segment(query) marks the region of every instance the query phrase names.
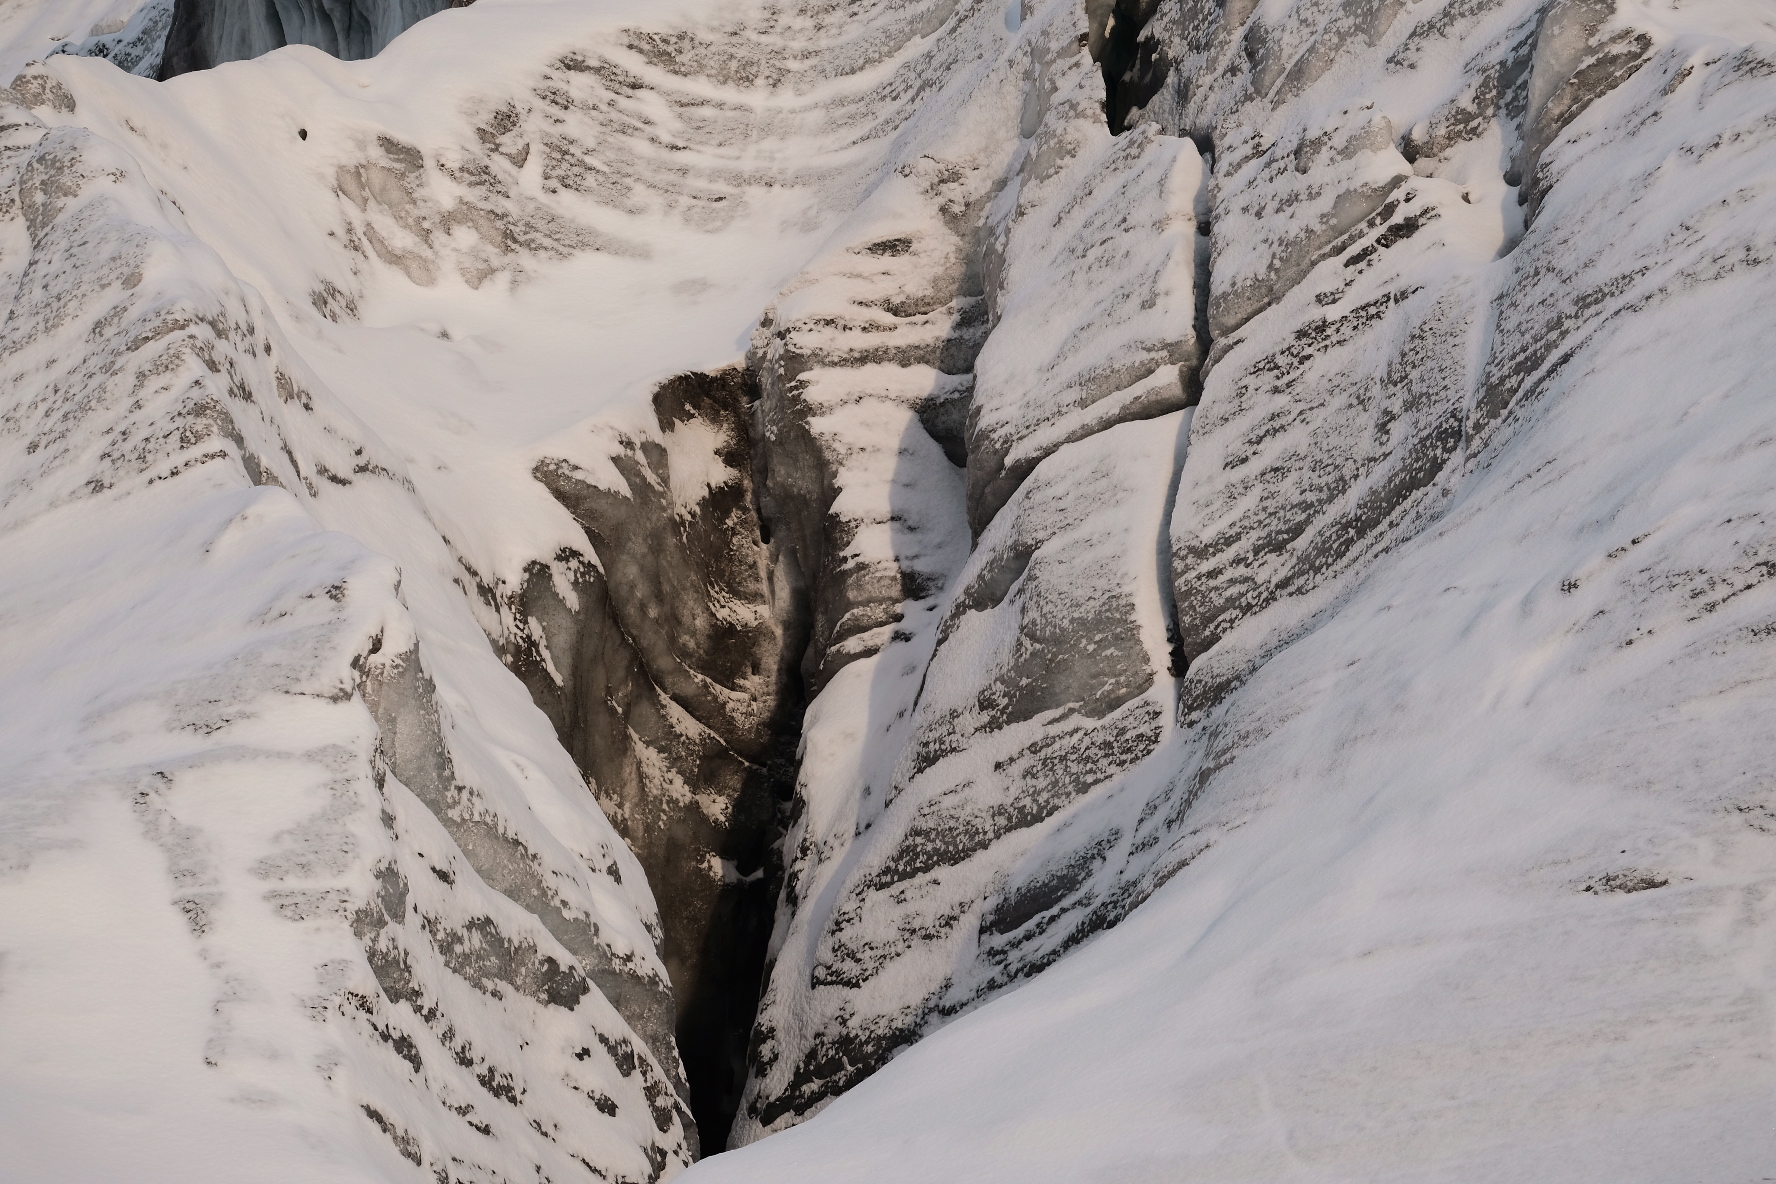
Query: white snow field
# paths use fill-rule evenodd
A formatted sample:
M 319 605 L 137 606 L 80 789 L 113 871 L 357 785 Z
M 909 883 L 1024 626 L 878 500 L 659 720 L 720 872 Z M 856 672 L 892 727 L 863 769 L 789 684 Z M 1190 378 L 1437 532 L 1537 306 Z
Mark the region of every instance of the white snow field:
M 1760 0 L 488 0 L 421 20 L 374 59 L 344 63 L 302 44 L 158 83 L 131 73 L 158 8 L 13 0 L 0 28 L 0 354 L 0 1180 L 26 1182 L 558 1181 L 1179 1180 L 1758 1184 L 1776 1170 L 1776 11 Z

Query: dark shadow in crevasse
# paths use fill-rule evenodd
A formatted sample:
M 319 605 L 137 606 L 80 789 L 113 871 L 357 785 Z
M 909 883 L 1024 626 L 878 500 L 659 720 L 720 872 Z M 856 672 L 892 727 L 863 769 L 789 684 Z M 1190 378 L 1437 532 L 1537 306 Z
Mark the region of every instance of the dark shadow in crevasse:
M 674 988 L 677 1051 L 701 1148 L 722 1150 L 744 1085 L 746 1049 L 757 1005 L 782 869 L 778 848 L 794 783 L 803 702 L 800 663 L 807 636 L 805 598 L 773 574 L 753 492 L 753 406 L 758 391 L 748 371 L 735 367 L 711 373 L 686 373 L 661 383 L 652 397 L 659 437 L 627 439 L 609 458 L 624 486 L 611 490 L 564 459 L 544 459 L 533 471 L 585 531 L 587 551 L 564 550 L 551 565 L 534 564 L 512 610 L 523 626 L 502 657 L 529 689 L 648 877 L 662 923 L 661 953 Z M 673 449 L 690 465 L 674 484 Z M 571 584 L 571 605 L 556 584 Z M 655 1049 L 664 1063 L 675 1051 Z
M 1172 67 L 1161 38 L 1141 35 L 1159 8 L 1160 0 L 1087 0 L 1088 47 L 1103 76 L 1106 89 L 1106 116 L 1111 134 L 1121 135 L 1126 129 L 1129 115 L 1145 107 L 1164 87 Z
M 373 57 L 414 23 L 447 8 L 467 6 L 473 0 L 176 0 L 158 75 L 162 80 L 227 62 L 254 58 L 286 45 L 310 45 L 345 61 Z
M 721 851 L 724 869 L 731 869 L 709 915 L 696 977 L 681 996 L 676 1032 L 704 1156 L 725 1151 L 746 1083 L 748 1049 L 766 975 L 766 958 L 784 873 L 780 842 L 784 833 L 796 780 L 801 701 L 795 693 L 772 759 L 755 768 L 738 802 Z
M 770 528 L 776 568 L 804 608 L 803 686 L 808 697 L 819 695 L 847 666 L 880 655 L 866 685 L 851 681 L 844 691 L 871 723 L 856 760 L 868 772 L 862 785 L 807 787 L 828 795 L 855 790 L 858 834 L 869 830 L 890 789 L 886 776 L 907 728 L 908 691 L 918 686 L 955 562 L 950 543 L 967 538 L 966 473 L 974 365 L 991 325 L 980 231 L 984 209 L 997 187 L 951 219 L 951 228 L 964 239 L 963 267 L 952 283 L 901 303 L 887 301 L 871 306 L 921 326 L 947 308 L 948 332 L 936 342 L 925 336 L 896 361 L 932 369 L 932 387 L 908 406 L 904 393 L 887 396 L 907 413 L 898 441 L 872 440 L 873 445 L 893 449 L 895 473 L 884 490 L 869 475 L 856 493 L 887 496 L 890 561 L 879 554 L 879 536 L 863 549 L 872 557 L 860 562 L 854 545 L 860 522 L 879 530 L 872 505 L 858 518 L 832 510 L 840 491 L 836 458 L 845 448 L 815 434 L 821 411 L 801 377 L 810 370 L 860 369 L 854 390 L 870 394 L 869 368 L 890 348 L 871 340 L 851 353 L 802 353 L 805 336 L 780 334 L 769 351 L 756 351 L 762 392 L 756 436 L 770 442 L 756 453 L 761 518 Z M 826 1032 L 798 1053 L 785 1078 L 772 1077 L 772 1092 L 753 1097 L 748 1117 L 768 1128 L 788 1116 L 803 1116 L 867 1078 L 900 1047 L 919 1038 L 920 1028 L 915 1016 L 909 1026 L 866 1025 Z M 805 898 L 786 886 L 780 908 L 819 932 L 827 932 L 839 893 L 870 845 L 859 840 L 817 879 L 821 887 Z M 758 1068 L 783 1054 L 776 1034 L 760 1023 L 749 1057 Z M 898 256 L 912 249 L 911 239 L 889 238 L 857 245 L 863 255 Z M 807 973 L 799 961 L 789 973 Z M 791 811 L 807 805 L 799 796 Z

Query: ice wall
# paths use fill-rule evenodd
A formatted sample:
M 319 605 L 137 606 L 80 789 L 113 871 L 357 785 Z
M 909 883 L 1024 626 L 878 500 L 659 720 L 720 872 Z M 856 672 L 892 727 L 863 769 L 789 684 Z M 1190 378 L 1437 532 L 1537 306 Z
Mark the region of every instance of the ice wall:
M 372 57 L 411 25 L 448 7 L 462 7 L 462 0 L 175 0 L 158 73 L 162 79 L 228 62 L 254 58 L 285 45 L 309 45 L 347 61 Z

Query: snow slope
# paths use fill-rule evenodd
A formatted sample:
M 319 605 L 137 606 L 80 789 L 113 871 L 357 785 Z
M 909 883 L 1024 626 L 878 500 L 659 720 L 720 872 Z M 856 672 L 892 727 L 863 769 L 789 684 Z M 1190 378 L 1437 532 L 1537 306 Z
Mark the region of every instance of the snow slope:
M 596 1171 L 617 1178 L 654 1177 L 696 1153 L 663 959 L 672 953 L 645 878 L 608 825 L 555 734 L 496 656 L 550 651 L 525 610 L 537 576 L 575 602 L 581 576 L 600 569 L 585 529 L 532 472 L 545 460 L 628 497 L 621 450 L 664 440 L 648 401 L 659 377 L 735 360 L 762 306 L 885 164 L 894 131 L 934 79 L 965 92 L 975 40 L 946 41 L 893 13 L 840 50 L 846 75 L 808 48 L 832 43 L 818 11 L 759 36 L 726 14 L 703 72 L 669 70 L 647 36 L 614 33 L 637 9 L 490 5 L 429 22 L 376 61 L 352 66 L 301 48 L 157 86 L 93 60 L 61 55 L 18 78 L 8 119 L 7 269 L 18 289 L 7 322 L 9 528 L 23 556 L 14 625 L 25 660 L 8 691 L 33 707 L 9 715 L 12 880 L 25 900 L 41 894 L 42 849 L 83 852 L 61 874 L 117 858 L 126 833 L 81 842 L 75 795 L 136 794 L 144 843 L 172 862 L 130 888 L 191 931 L 166 951 L 171 994 L 266 999 L 213 1066 L 273 1060 L 289 1078 L 193 1109 L 185 1128 L 235 1129 L 237 1107 L 263 1105 L 311 1154 L 291 1152 L 280 1172 L 334 1174 L 342 1138 L 373 1172 L 412 1166 L 465 1179 Z M 55 986 L 103 953 L 56 952 L 48 926 L 12 959 L 17 1029 L 66 1023 Z M 209 749 L 229 760 L 292 768 L 268 793 L 284 821 L 243 828 Z M 146 597 L 99 528 L 127 508 L 145 519 L 165 593 Z M 283 564 L 287 588 L 201 574 L 232 514 L 255 564 Z M 179 707 L 89 752 L 111 696 Z M 148 1096 L 171 1051 L 158 1031 L 152 1048 L 126 1054 L 120 1092 Z M 47 1172 L 59 1161 L 22 1106 L 8 1139 Z M 713 95 L 758 84 L 735 60 L 778 73 L 767 92 L 712 119 Z M 299 660 L 273 661 L 289 601 L 310 617 Z M 320 948 L 259 966 L 250 952 L 281 950 L 289 921 L 318 932 Z M 693 497 L 713 462 L 694 432 L 678 479 Z M 155 731 L 217 739 L 157 756 Z M 694 865 L 718 890 L 731 872 L 707 850 Z M 11 1090 L 28 1091 L 42 1061 L 20 1060 Z M 120 1133 L 92 1145 L 99 1165 L 129 1145 Z M 920 67 L 959 48 L 965 68 L 951 74 Z M 330 770 L 331 806 L 315 798 L 315 764 Z M 301 859 L 277 854 L 292 834 L 317 849 Z M 315 696 L 338 705 L 329 722 L 309 719 Z M 47 632 L 38 606 L 68 602 Z M 217 1173 L 252 1173 L 237 1157 Z
M 892 644 L 853 686 L 905 669 L 902 698 L 885 695 L 876 736 L 894 733 L 898 712 L 973 711 L 938 724 L 934 741 L 877 739 L 840 704 L 813 704 L 803 785 L 810 804 L 790 876 L 745 1138 L 804 1117 L 954 1014 L 1122 918 L 1163 882 L 1195 883 L 1197 859 L 1245 825 L 1255 785 L 1266 802 L 1290 803 L 1291 774 L 1264 739 L 1303 709 L 1256 702 L 1244 685 L 1337 622 L 1475 584 L 1469 572 L 1516 572 L 1520 588 L 1592 584 L 1586 611 L 1617 623 L 1574 644 L 1603 654 L 1656 630 L 1686 647 L 1640 675 L 1674 697 L 1641 707 L 1592 674 L 1558 699 L 1593 703 L 1596 715 L 1552 729 L 1542 752 L 1477 709 L 1448 721 L 1419 720 L 1360 675 L 1374 647 L 1354 641 L 1304 678 L 1377 722 L 1291 724 L 1330 761 L 1364 736 L 1386 753 L 1429 738 L 1441 752 L 1476 730 L 1521 759 L 1623 789 L 1674 758 L 1694 766 L 1692 789 L 1669 787 L 1672 832 L 1699 843 L 1733 842 L 1766 806 L 1748 745 L 1765 698 L 1757 677 L 1763 536 L 1725 503 L 1760 504 L 1758 479 L 1671 495 L 1669 510 L 1725 524 L 1706 541 L 1680 526 L 1687 551 L 1644 560 L 1633 576 L 1557 570 L 1528 548 L 1506 494 L 1526 481 L 1544 498 L 1521 522 L 1573 520 L 1556 553 L 1635 549 L 1659 516 L 1601 546 L 1588 542 L 1637 482 L 1663 481 L 1729 440 L 1762 439 L 1758 369 L 1766 348 L 1760 220 L 1768 173 L 1757 17 L 1734 7 L 1627 10 L 1608 20 L 1589 9 L 1369 10 L 1355 30 L 1314 5 L 1231 13 L 1189 6 L 1159 9 L 1142 31 L 1180 65 L 1124 140 L 1157 121 L 1216 149 L 1204 216 L 1213 242 L 1203 314 L 1212 343 L 1169 514 L 1169 576 L 1178 731 L 1118 740 L 1085 759 L 1056 755 L 1073 729 L 1112 725 L 1089 692 L 1053 694 L 1100 653 L 1097 607 L 1056 608 L 1091 586 L 1083 572 L 1049 585 L 1038 547 L 997 552 L 1002 516 L 981 532 L 966 583 L 932 609 L 959 623 L 986 597 L 1001 617 L 985 661 L 958 666 L 979 643 L 958 628 L 925 667 L 909 637 L 904 668 Z M 1543 961 L 1537 938 L 1488 952 L 1531 999 L 1562 998 L 1609 1042 L 1635 1042 L 1636 1020 L 1595 1006 L 1585 974 Z M 1595 833 L 1584 848 L 1523 857 L 1574 867 L 1542 906 L 1555 911 L 1566 894 L 1671 886 L 1669 872 L 1606 863 Z M 1748 681 L 1733 743 L 1644 729 L 1640 720 Z M 1458 688 L 1547 662 L 1540 640 L 1514 638 L 1442 668 Z M 1666 439 L 1698 389 L 1745 392 L 1712 446 Z M 1444 550 L 1421 591 L 1373 565 L 1435 546 L 1461 514 L 1476 517 L 1462 562 Z M 1742 1037 L 1761 1051 L 1728 1069 L 1717 1088 L 1738 1099 L 1766 1099 L 1764 1020 L 1752 1019 Z M 1091 271 L 1050 247 L 1051 268 L 1026 290 L 1084 295 Z M 1752 1169 L 1766 1145 L 1649 1128 Z M 1649 967 L 1645 931 L 1597 937 L 1601 964 Z M 969 424 L 970 510 L 976 510 L 975 458 L 992 454 L 990 408 L 977 403 Z M 1003 680 L 1051 696 L 1036 734 L 1012 740 L 1022 710 Z M 1611 453 L 1606 439 L 1556 429 L 1553 409 L 1655 451 Z M 1098 504 L 1083 452 L 1067 469 L 1076 513 Z M 995 324 L 976 371 L 977 395 L 1000 336 L 1017 330 L 1009 310 Z M 1717 966 L 1762 957 L 1754 923 Z M 1441 659 L 1452 643 L 1430 635 L 1394 651 Z M 1106 561 L 1057 531 L 1051 538 L 1100 573 Z M 954 766 L 943 785 L 916 792 L 934 758 Z M 1583 462 L 1599 474 L 1568 484 L 1550 474 Z M 1514 1120 L 1476 1110 L 1477 1128 L 1508 1129 Z M 1105 500 L 1131 525 L 1141 500 Z M 859 738 L 828 755 L 819 733 Z M 1474 793 L 1489 782 L 1466 770 L 1453 781 Z M 1302 886 L 1302 911 L 1334 889 Z M 1115 532 L 1099 526 L 1090 545 L 1113 547 Z M 1352 1091 L 1346 1123 L 1371 1104 Z M 1646 427 L 1613 428 L 1644 407 Z
M 1586 343 L 1511 435 L 1473 469 L 1434 524 L 1375 564 L 1307 634 L 1264 664 L 1210 716 L 1203 741 L 1181 736 L 1163 760 L 1185 783 L 1133 784 L 1078 811 L 1074 831 L 1113 836 L 1160 802 L 1195 797 L 1181 829 L 1184 864 L 1143 906 L 1025 986 L 924 1039 L 806 1124 L 693 1169 L 691 1180 L 863 1179 L 1762 1180 L 1776 1159 L 1771 1058 L 1773 769 L 1761 737 L 1769 714 L 1769 479 L 1768 279 L 1756 268 L 1725 270 L 1767 221 L 1733 219 L 1743 238 L 1705 252 L 1707 282 L 1677 281 Z M 1648 153 L 1671 187 L 1605 185 L 1692 218 L 1749 178 L 1730 167 L 1710 192 L 1677 151 Z M 1761 115 L 1734 51 L 1695 49 L 1694 98 L 1714 91 L 1722 129 Z M 1587 218 L 1596 248 L 1623 247 L 1624 218 Z M 1664 246 L 1670 222 L 1628 239 Z M 1560 183 L 1540 216 L 1559 224 Z M 1646 85 L 1654 97 L 1684 62 Z
M 75 1022 L 89 1003 L 58 988 L 88 975 L 109 983 L 106 1032 L 133 1034 L 113 1050 L 128 1093 L 156 1099 L 167 1040 L 156 1008 L 138 1008 L 128 985 L 138 968 L 192 1042 L 183 1061 L 214 1066 L 221 1081 L 182 1114 L 181 1129 L 233 1129 L 232 1113 L 258 1113 L 291 1147 L 286 1174 L 381 1173 L 422 1146 L 476 1170 L 496 1137 L 555 1168 L 591 1157 L 636 1178 L 685 1153 L 668 983 L 655 953 L 654 906 L 639 866 L 585 797 L 577 771 L 489 648 L 448 573 L 449 552 L 394 458 L 316 383 L 259 297 L 239 284 L 122 153 L 82 129 L 49 130 L 13 106 L 10 161 L 18 178 L 8 257 L 17 289 L 7 324 L 9 616 L 8 833 L 17 907 L 38 899 L 71 921 L 106 903 L 81 893 L 45 900 L 31 873 L 98 881 L 179 938 L 108 950 L 111 926 L 71 925 L 85 942 L 58 941 L 49 925 L 7 959 L 13 1030 L 39 1033 Z M 56 1167 L 58 1150 L 34 1135 L 35 1064 L 62 1059 L 51 1041 L 9 1067 L 11 1161 Z M 111 1128 L 99 1101 L 84 1154 L 131 1154 L 127 1127 Z M 255 1170 L 262 1148 L 249 1139 L 218 1145 L 220 1175 Z M 347 1115 L 380 1135 L 337 1131 Z M 543 1124 L 572 1131 L 563 1148 Z

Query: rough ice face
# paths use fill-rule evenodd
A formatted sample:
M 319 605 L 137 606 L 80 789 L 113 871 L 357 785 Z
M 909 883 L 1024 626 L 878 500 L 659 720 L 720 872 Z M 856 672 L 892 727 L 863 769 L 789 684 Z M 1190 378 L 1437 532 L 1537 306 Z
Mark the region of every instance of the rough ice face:
M 757 420 L 761 507 L 786 592 L 807 604 L 807 636 L 800 670 L 807 695 L 818 695 L 843 666 L 879 651 L 905 620 L 907 602 L 921 602 L 924 613 L 968 549 L 956 502 L 973 382 L 972 366 L 988 327 L 974 241 L 957 231 L 980 206 L 986 181 L 978 164 L 927 157 L 897 171 L 834 238 L 845 245 L 828 253 L 790 284 L 760 322 L 749 359 L 762 384 Z
M 1770 1084 L 1759 950 L 1768 936 L 1769 763 L 1755 739 L 1767 709 L 1769 414 L 1768 24 L 1729 7 L 1647 7 L 1625 34 L 1574 25 L 1605 79 L 1539 155 L 1543 189 L 1526 228 L 1517 183 L 1525 114 L 1565 87 L 1570 55 L 1539 85 L 1538 10 L 1449 7 L 1376 22 L 1367 6 L 1270 6 L 1178 48 L 1192 98 L 1222 147 L 1245 118 L 1336 119 L 1370 100 L 1403 137 L 1413 171 L 1339 243 L 1299 248 L 1295 278 L 1214 347 L 1170 519 L 1179 629 L 1190 650 L 1178 731 L 1145 763 L 1078 800 L 1014 862 L 975 940 L 1076 941 L 1126 919 L 1065 963 L 914 1046 L 807 1125 L 697 1169 L 694 1178 L 826 1178 L 890 1159 L 894 1172 L 1046 1181 L 1159 1172 L 1219 1180 L 1308 1171 L 1458 1180 L 1514 1172 L 1588 1180 L 1603 1163 L 1627 1178 L 1747 1173 L 1773 1153 L 1759 1115 Z M 1217 210 L 1272 201 L 1297 180 L 1264 176 L 1217 156 Z M 932 975 L 969 965 L 958 937 L 927 924 L 874 930 L 876 941 L 934 951 Z M 945 681 L 960 703 L 993 681 L 979 673 Z M 851 997 L 920 980 L 897 967 Z M 1326 190 L 1359 184 L 1321 157 Z M 910 891 L 898 905 L 897 920 L 929 904 Z
M 1282 599 L 1309 594 L 1437 507 L 1431 489 L 1464 448 L 1472 346 L 1485 299 L 1471 279 L 1448 274 L 1457 259 L 1483 266 L 1497 237 L 1496 216 L 1472 209 L 1454 185 L 1426 178 L 1408 181 L 1352 235 L 1315 284 L 1303 285 L 1279 303 L 1268 319 L 1290 323 L 1280 338 L 1249 331 L 1219 341 L 1195 425 L 1196 450 L 1184 476 L 1172 520 L 1173 575 L 1178 591 L 1178 636 L 1191 659 L 1210 653 L 1238 625 Z M 1211 705 L 1225 687 L 1213 669 L 1218 658 L 1194 672 L 1185 713 Z
M 787 1123 L 976 996 L 1116 921 L 1242 823 L 1198 809 L 1273 725 L 1242 710 L 1237 688 L 1341 609 L 1372 565 L 1438 521 L 1498 440 L 1496 421 L 1516 384 L 1560 357 L 1629 279 L 1617 273 L 1575 309 L 1554 292 L 1574 292 L 1536 259 L 1513 162 L 1573 64 L 1549 58 L 1537 90 L 1538 15 L 1526 9 L 1424 11 L 1405 21 L 1398 6 L 1157 13 L 1141 36 L 1182 29 L 1171 45 L 1181 84 L 1156 96 L 1134 121 L 1189 132 L 1216 147 L 1207 221 L 1214 237 L 1206 310 L 1214 342 L 1169 523 L 1174 641 L 1190 668 L 1178 686 L 1182 733 L 1132 746 L 1128 765 L 1101 756 L 1072 771 L 1074 799 L 1048 822 L 1041 778 L 1010 776 L 1021 751 L 990 722 L 1012 704 L 994 661 L 960 662 L 959 631 L 931 638 L 932 658 L 885 649 L 873 670 L 906 668 L 927 690 L 888 694 L 894 674 L 843 694 L 883 705 L 882 732 L 840 758 L 815 746 L 822 733 L 861 733 L 838 703 L 814 701 L 803 783 L 811 814 L 789 877 L 774 978 L 761 1018 L 760 1086 L 751 1111 L 765 1125 Z M 989 376 L 1016 300 L 1087 299 L 1090 281 L 1055 269 L 1035 282 L 989 284 L 997 317 L 976 369 L 971 429 L 996 413 Z M 891 825 L 838 784 L 899 792 L 953 760 L 991 757 L 992 776 L 918 802 L 922 816 Z M 977 562 L 990 564 L 999 525 L 985 480 L 970 487 Z M 1042 680 L 1063 687 L 1065 664 L 1040 631 L 1002 633 L 1046 657 Z M 916 741 L 897 719 L 940 700 L 955 706 Z M 970 431 L 969 471 L 1001 471 L 987 432 Z M 1030 437 L 1054 430 L 1048 402 L 1000 400 L 1028 412 Z M 1074 209 L 1062 198 L 1032 206 L 1032 225 L 1062 226 Z M 989 784 L 1000 775 L 1017 786 L 1016 807 L 995 811 Z M 1612 67 L 1583 96 L 1593 104 L 1633 73 Z M 1499 284 L 1511 276 L 1546 276 L 1542 300 Z M 1100 193 L 1135 171 L 1125 162 L 1092 177 Z M 970 594 L 960 576 L 948 582 L 946 619 Z M 1392 76 L 1398 93 L 1355 90 L 1359 79 Z M 1002 387 L 1023 396 L 1056 374 L 1032 367 L 1038 377 Z M 1066 617 L 1086 637 L 1092 615 L 1076 605 Z M 1019 132 L 1045 146 L 1028 106 Z M 1033 829 L 1004 822 L 1020 809 L 1042 821 Z M 1541 158 L 1553 177 L 1567 160 L 1557 149 Z M 1044 738 L 1059 743 L 1066 726 L 1050 723 Z M 981 878 L 959 887 L 968 859 Z M 842 878 L 798 871 L 840 866 Z M 997 557 L 1014 574 L 1023 554 Z
M 1553 140 L 1597 98 L 1618 86 L 1647 60 L 1653 41 L 1649 33 L 1614 21 L 1619 9 L 1613 0 L 1571 0 L 1550 5 L 1541 18 L 1530 68 L 1520 150 L 1514 165 L 1532 214 L 1552 181 L 1541 166 L 1542 156 Z
M 42 572 L 21 572 L 26 597 L 68 600 L 66 634 L 19 641 L 46 674 L 86 647 L 108 645 L 120 664 L 109 703 L 24 701 L 10 709 L 16 879 L 48 850 L 102 863 L 144 842 L 165 860 L 157 875 L 151 858 L 127 888 L 150 919 L 158 902 L 188 933 L 164 938 L 155 989 L 216 999 L 204 1060 L 227 1080 L 237 1102 L 202 1084 L 170 1132 L 228 1121 L 229 1105 L 266 1108 L 265 1138 L 293 1144 L 309 1138 L 358 1146 L 340 1170 L 376 1175 L 403 1161 L 459 1175 L 547 1163 L 559 1175 L 588 1162 L 639 1180 L 695 1154 L 670 1019 L 673 1002 L 656 949 L 658 920 L 635 858 L 593 808 L 521 689 L 492 659 L 460 595 L 438 578 L 445 550 L 399 462 L 327 393 L 268 310 L 191 233 L 126 155 L 82 128 L 50 129 L 9 103 L 5 131 L 10 315 L 3 336 L 9 529 L 32 540 Z M 47 74 L 19 88 L 56 114 L 74 103 Z M 348 524 L 403 559 L 406 571 L 325 523 Z M 97 817 L 105 842 L 71 837 L 63 821 Z M 106 597 L 139 586 L 142 620 Z M 210 1154 L 213 1171 L 245 1171 L 224 1146 Z M 99 564 L 89 576 L 67 566 L 72 552 Z M 313 1169 L 312 1156 L 292 1152 L 293 1172 Z M 473 686 L 477 710 L 464 712 L 461 688 Z
M 1259 13 L 1243 27 L 1182 9 L 1179 54 L 1197 81 L 1167 115 L 1216 142 L 1209 322 L 1216 343 L 1205 370 L 1196 459 L 1184 475 L 1173 526 L 1181 644 L 1197 665 L 1183 696 L 1187 716 L 1212 706 L 1233 679 L 1289 637 L 1299 611 L 1262 612 L 1282 599 L 1308 595 L 1427 522 L 1481 424 L 1469 409 L 1491 260 L 1513 249 L 1546 184 L 1543 147 L 1592 100 L 1629 76 L 1648 46 L 1643 33 L 1600 33 L 1609 13 L 1580 6 L 1480 12 L 1454 6 L 1397 23 L 1394 8 L 1346 9 L 1331 21 L 1314 6 L 1297 6 L 1285 20 Z M 1364 55 L 1380 64 L 1381 96 L 1327 113 L 1327 100 L 1351 94 L 1350 71 Z M 1263 615 L 1239 640 L 1220 645 L 1238 623 Z M 1350 21 L 1369 22 L 1360 40 L 1349 37 Z
M 133 74 L 148 77 L 158 77 L 175 10 L 174 0 L 144 0 L 123 13 L 93 24 L 86 36 L 77 41 L 66 41 L 50 52 L 102 58 Z
M 1127 425 L 1066 446 L 1037 468 L 954 579 L 944 612 L 892 642 L 870 662 L 878 684 L 936 644 L 901 723 L 899 757 L 854 792 L 854 834 L 823 833 L 823 811 L 811 811 L 789 835 L 791 908 L 776 940 L 776 971 L 761 1014 L 756 1082 L 740 1138 L 822 1105 L 944 1016 L 1055 957 L 994 940 L 1018 923 L 977 934 L 1005 871 L 1040 833 L 1040 824 L 1106 778 L 1146 756 L 1171 729 L 1172 705 L 1159 553 L 1156 549 L 1184 415 Z M 810 792 L 838 790 L 807 778 L 833 772 L 828 757 L 803 773 Z M 836 726 L 817 711 L 810 716 L 810 746 Z
M 602 807 L 641 862 L 663 913 L 663 956 L 674 987 L 677 1041 L 686 1059 L 693 1109 L 713 1146 L 720 1146 L 743 1084 L 745 1053 L 780 874 L 773 857 L 781 804 L 789 792 L 800 701 L 793 673 L 798 632 L 793 614 L 779 613 L 755 507 L 750 423 L 755 385 L 737 368 L 709 375 L 687 373 L 660 385 L 653 398 L 658 436 L 629 440 L 612 458 L 623 487 L 609 490 L 569 461 L 550 457 L 538 463 L 535 474 L 585 529 L 592 561 L 575 552 L 558 553 L 550 566 L 537 561 L 510 609 L 525 626 L 505 654 L 592 785 Z
M 1105 126 L 1100 79 L 1072 36 L 1070 23 L 1050 16 L 1045 36 L 1034 41 L 1023 114 L 1028 124 L 1010 177 L 985 216 L 985 258 L 994 325 L 978 360 L 967 444 L 970 525 L 978 536 L 1033 467 L 1056 448 L 1125 420 L 1157 417 L 1185 405 L 1201 354 L 1195 323 L 1199 240 L 1195 213 L 1203 174 L 1191 143 L 1159 134 L 1151 124 L 1114 138 Z
M 782 523 L 813 610 L 809 706 L 795 810 L 785 844 L 786 878 L 739 1143 L 808 1116 L 932 1026 L 1056 956 L 1060 946 L 976 933 L 1007 874 L 1059 810 L 1147 756 L 1172 726 L 1168 583 L 1162 536 L 1194 361 L 1201 177 L 1193 145 L 1145 130 L 1110 137 L 1094 92 L 1102 82 L 1065 6 L 1025 12 L 992 127 L 925 129 L 920 161 L 877 192 L 778 302 L 753 353 L 761 373 L 768 521 Z M 944 451 L 967 454 L 965 493 Z M 968 525 L 982 532 L 969 554 Z
M 1215 340 L 1227 337 L 1302 281 L 1315 264 L 1338 249 L 1346 235 L 1379 210 L 1412 169 L 1396 149 L 1392 126 L 1386 117 L 1359 109 L 1271 143 L 1261 130 L 1245 143 L 1224 135 L 1217 145 L 1219 165 L 1211 197 L 1215 230 L 1208 309 L 1208 327 Z
M 254 58 L 286 45 L 310 45 L 341 59 L 354 60 L 373 56 L 414 23 L 449 7 L 460 7 L 458 0 L 175 0 L 157 75 L 163 79 L 229 62 Z

